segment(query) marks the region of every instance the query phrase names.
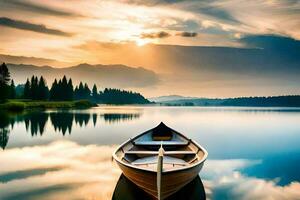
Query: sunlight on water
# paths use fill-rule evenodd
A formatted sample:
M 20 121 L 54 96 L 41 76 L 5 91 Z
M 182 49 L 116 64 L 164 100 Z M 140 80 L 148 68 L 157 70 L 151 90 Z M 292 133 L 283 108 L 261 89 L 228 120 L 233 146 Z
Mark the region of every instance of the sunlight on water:
M 167 107 L 100 107 L 88 110 L 34 112 L 19 114 L 0 113 L 0 144 L 3 150 L 0 151 L 0 199 L 111 199 L 121 172 L 111 158 L 113 150 L 123 141 L 157 125 L 162 120 L 168 125 L 194 139 L 208 150 L 209 156 L 200 174 L 204 187 L 207 199 L 300 199 L 300 174 L 298 168 L 300 164 L 300 129 L 299 125 L 300 117 L 300 111 L 291 109 L 224 108 Z

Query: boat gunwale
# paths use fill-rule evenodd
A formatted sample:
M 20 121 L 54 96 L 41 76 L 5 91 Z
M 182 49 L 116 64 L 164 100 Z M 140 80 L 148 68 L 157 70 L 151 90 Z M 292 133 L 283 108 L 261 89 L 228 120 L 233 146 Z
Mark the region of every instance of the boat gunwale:
M 193 164 L 188 165 L 180 168 L 174 169 L 170 169 L 163 171 L 163 174 L 168 173 L 183 171 L 197 166 L 204 163 L 208 156 L 208 153 L 205 148 L 202 147 L 202 146 L 192 139 L 190 139 L 185 136 L 179 132 L 169 127 L 167 128 L 169 128 L 173 131 L 180 136 L 196 145 L 198 148 L 202 150 L 204 154 L 202 158 L 197 162 Z M 155 129 L 155 127 L 153 128 L 148 130 L 132 138 L 130 138 L 121 144 L 113 153 L 113 157 L 118 163 L 128 167 L 131 168 L 147 172 L 156 173 L 156 171 L 155 170 L 147 169 L 140 167 L 134 166 L 136 165 L 129 164 L 121 160 L 116 154 L 120 149 L 128 143 L 148 133 L 154 129 Z

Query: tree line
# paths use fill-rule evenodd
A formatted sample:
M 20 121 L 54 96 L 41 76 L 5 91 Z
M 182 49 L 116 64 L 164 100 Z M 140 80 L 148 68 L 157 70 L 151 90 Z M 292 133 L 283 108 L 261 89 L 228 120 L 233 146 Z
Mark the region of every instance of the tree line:
M 66 101 L 86 99 L 92 101 L 96 103 L 113 104 L 131 104 L 135 103 L 138 104 L 151 103 L 146 99 L 141 94 L 130 91 L 120 90 L 121 89 L 106 88 L 102 91 L 98 91 L 96 84 L 93 85 L 92 90 L 89 87 L 87 83 L 80 82 L 74 89 L 74 87 L 72 79 L 65 76 L 61 79 L 55 79 L 50 88 L 47 85 L 45 78 L 43 77 L 32 76 L 31 79 L 27 79 L 26 83 L 24 85 L 20 85 L 16 88 L 14 82 L 10 77 L 10 74 L 7 67 L 5 63 L 3 63 L 0 68 L 0 101 L 4 101 L 7 99 L 24 98 L 22 99 L 38 100 L 61 101 Z
M 20 122 L 24 123 L 27 132 L 30 133 L 33 137 L 38 135 L 43 136 L 48 121 L 57 133 L 62 133 L 63 137 L 67 133 L 72 134 L 72 129 L 75 124 L 81 127 L 84 127 L 91 123 L 95 126 L 97 124 L 97 120 L 101 119 L 108 123 L 117 123 L 121 121 L 133 120 L 139 118 L 141 114 L 139 113 L 107 113 L 99 115 L 95 113 L 91 114 L 90 113 L 57 112 L 24 112 L 23 114 L 15 115 L 10 115 L 9 113 L 0 111 L 0 148 L 5 149 L 9 139 L 10 131 L 14 129 L 15 124 Z

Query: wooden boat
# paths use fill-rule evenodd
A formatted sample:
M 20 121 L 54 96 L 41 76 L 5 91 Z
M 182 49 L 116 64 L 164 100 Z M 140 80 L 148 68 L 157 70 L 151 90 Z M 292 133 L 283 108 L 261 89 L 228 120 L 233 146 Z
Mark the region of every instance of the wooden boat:
M 114 158 L 126 177 L 146 192 L 157 199 L 162 200 L 175 193 L 195 178 L 196 178 L 203 166 L 208 154 L 206 150 L 194 141 L 186 137 L 180 133 L 168 127 L 163 123 L 161 122 L 158 126 L 143 133 L 125 142 L 114 152 L 113 157 Z

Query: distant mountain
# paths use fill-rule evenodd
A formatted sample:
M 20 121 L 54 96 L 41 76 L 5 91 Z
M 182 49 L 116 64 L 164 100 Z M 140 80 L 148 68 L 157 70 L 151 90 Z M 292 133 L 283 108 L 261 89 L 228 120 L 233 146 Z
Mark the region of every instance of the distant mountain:
M 260 97 L 248 97 L 230 98 L 218 99 L 220 98 L 212 99 L 208 98 L 186 99 L 173 100 L 160 102 L 160 104 L 170 106 L 232 106 L 253 107 L 300 107 L 300 95 L 292 95 L 288 96 L 282 96 Z
M 10 55 L 0 54 L 0 63 L 4 62 L 8 63 L 19 64 L 25 64 L 30 65 L 30 64 L 38 66 L 42 66 L 47 65 L 55 67 L 66 67 L 72 65 L 71 63 L 63 62 L 52 59 L 39 58 L 35 57 L 18 56 Z
M 100 64 L 96 65 L 82 64 L 70 67 L 64 68 L 54 68 L 50 66 L 46 66 L 40 67 L 34 65 L 16 64 L 11 64 L 7 63 L 8 67 L 11 73 L 11 77 L 15 80 L 16 83 L 24 83 L 28 77 L 29 79 L 32 75 L 39 76 L 44 76 L 48 83 L 52 83 L 55 78 L 60 78 L 64 75 L 73 79 L 73 83 L 77 84 L 81 81 L 86 82 L 91 86 L 95 83 L 97 84 L 99 88 L 109 87 L 118 88 L 138 88 L 143 87 L 152 86 L 158 83 L 159 79 L 157 74 L 152 71 L 140 67 L 136 68 L 123 65 L 102 65 Z
M 163 96 L 148 98 L 150 101 L 157 102 L 157 103 L 160 102 L 174 101 L 181 100 L 193 99 L 197 99 L 197 97 L 188 97 L 177 95 L 166 95 L 168 96 Z

